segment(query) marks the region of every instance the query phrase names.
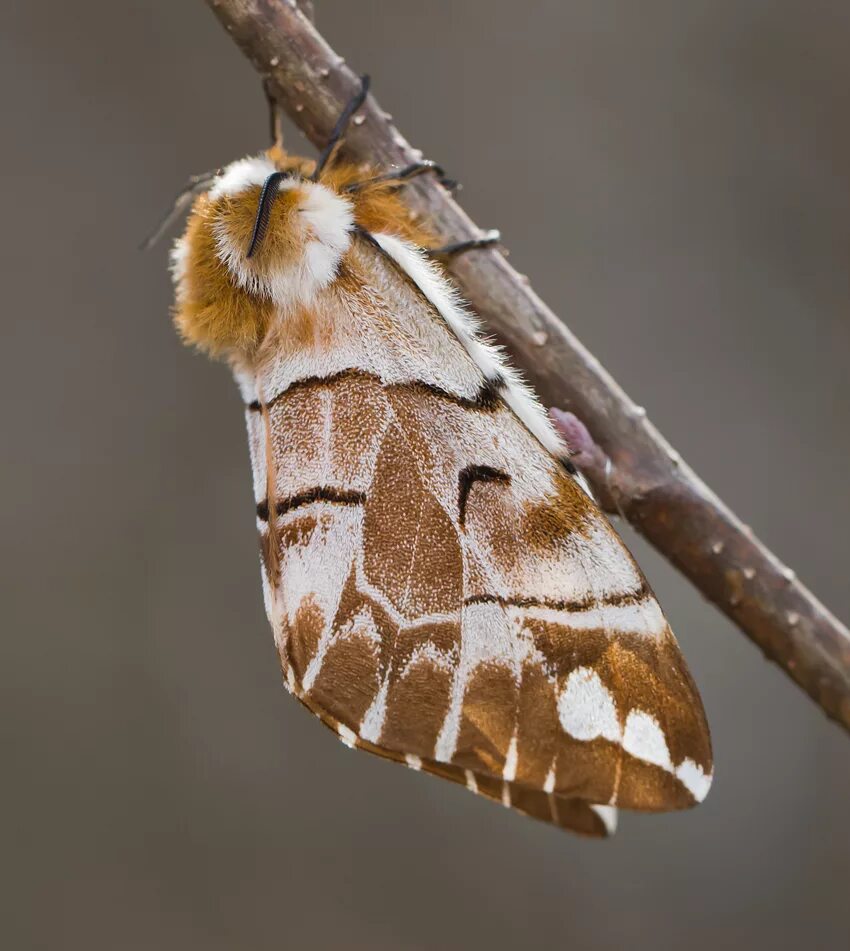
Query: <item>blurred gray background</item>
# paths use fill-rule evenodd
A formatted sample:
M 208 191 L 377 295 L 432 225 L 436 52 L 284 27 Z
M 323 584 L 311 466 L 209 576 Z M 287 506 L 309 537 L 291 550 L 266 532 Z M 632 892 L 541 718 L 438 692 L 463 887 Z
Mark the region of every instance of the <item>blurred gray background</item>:
M 668 612 L 705 699 L 716 747 L 717 780 L 706 805 L 688 814 L 625 818 L 612 842 L 584 841 L 506 812 L 449 785 L 346 750 L 284 692 L 263 611 L 241 404 L 226 371 L 180 347 L 170 326 L 165 244 L 145 256 L 135 248 L 185 178 L 267 144 L 265 106 L 256 75 L 201 2 L 12 2 L 0 11 L 0 89 L 4 119 L 3 219 L 2 522 L 2 945 L 10 949 L 489 949 L 524 947 L 672 949 L 848 947 L 850 742 L 669 566 L 639 541 L 634 547 Z M 481 225 L 501 227 L 515 264 L 599 357 L 703 476 L 841 617 L 848 618 L 850 404 L 850 6 L 845 2 L 765 0 L 457 2 L 317 0 L 318 24 L 355 69 L 371 71 L 377 96 L 412 140 L 466 184 L 461 199 Z

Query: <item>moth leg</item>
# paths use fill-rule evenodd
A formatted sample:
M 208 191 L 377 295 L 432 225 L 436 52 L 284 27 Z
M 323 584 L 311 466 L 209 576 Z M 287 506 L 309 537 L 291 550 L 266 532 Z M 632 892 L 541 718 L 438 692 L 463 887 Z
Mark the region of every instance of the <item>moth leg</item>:
M 427 255 L 434 257 L 449 257 L 464 253 L 470 250 L 489 248 L 499 244 L 501 240 L 501 234 L 497 229 L 492 229 L 477 238 L 452 243 L 436 248 L 427 249 Z
M 270 81 L 267 79 L 263 81 L 263 89 L 268 109 L 270 138 L 272 143 L 272 147 L 282 151 L 283 147 L 282 112 L 275 98 L 272 93 Z
M 368 94 L 370 83 L 370 77 L 365 74 L 361 76 L 361 84 L 360 88 L 345 106 L 336 123 L 327 142 L 318 159 L 311 180 L 318 181 L 322 173 L 328 165 L 332 163 L 347 131 L 354 114 L 364 103 Z
M 383 183 L 400 184 L 427 172 L 432 172 L 438 177 L 438 181 L 447 188 L 455 187 L 457 183 L 445 177 L 444 169 L 436 163 L 430 160 L 422 160 L 408 165 L 398 170 L 393 169 L 366 180 L 352 183 L 345 188 L 345 192 L 356 192 L 367 187 Z

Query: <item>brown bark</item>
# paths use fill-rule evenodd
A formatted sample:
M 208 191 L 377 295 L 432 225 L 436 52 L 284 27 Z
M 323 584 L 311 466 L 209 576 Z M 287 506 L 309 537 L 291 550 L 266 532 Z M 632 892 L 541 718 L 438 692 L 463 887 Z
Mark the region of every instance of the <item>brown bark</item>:
M 588 451 L 586 473 L 609 510 L 615 504 L 628 520 L 832 717 L 850 730 L 850 633 L 695 475 L 608 373 L 540 299 L 497 249 L 460 256 L 450 269 L 468 301 L 507 346 L 546 404 L 567 407 L 585 424 L 600 452 Z M 317 147 L 322 147 L 341 109 L 359 86 L 358 79 L 291 0 L 206 0 L 209 6 L 266 82 L 272 96 Z M 373 96 L 369 96 L 345 143 L 345 157 L 381 166 L 404 165 L 420 157 L 396 129 Z M 429 176 L 420 177 L 404 191 L 413 210 L 427 219 L 446 242 L 476 236 L 481 233 L 445 189 Z M 600 468 L 600 458 L 611 462 Z

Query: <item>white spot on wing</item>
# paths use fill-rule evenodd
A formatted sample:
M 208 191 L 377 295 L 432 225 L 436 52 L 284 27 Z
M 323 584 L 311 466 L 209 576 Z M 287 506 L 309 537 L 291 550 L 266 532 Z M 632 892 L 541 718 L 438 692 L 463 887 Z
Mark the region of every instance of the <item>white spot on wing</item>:
M 343 724 L 337 724 L 337 731 L 340 738 L 343 743 L 350 748 L 355 748 L 357 741 L 357 735 L 348 727 Z
M 689 791 L 697 802 L 702 802 L 708 794 L 713 778 L 711 773 L 707 774 L 693 760 L 686 758 L 680 763 L 675 772 L 676 776 Z
M 622 741 L 623 749 L 635 757 L 658 766 L 668 771 L 673 772 L 672 764 L 669 751 L 664 734 L 655 718 L 645 711 L 633 710 L 628 714 Z
M 517 737 L 515 733 L 511 739 L 506 755 L 503 771 L 503 779 L 507 781 L 515 780 L 518 757 L 517 744 Z
M 580 667 L 571 672 L 565 686 L 558 699 L 558 711 L 561 725 L 568 734 L 579 740 L 590 740 L 600 737 L 616 742 L 620 740 L 620 729 L 616 708 L 612 694 L 602 683 L 597 673 L 590 668 Z
M 621 743 L 623 750 L 636 758 L 659 767 L 677 778 L 698 803 L 705 799 L 712 782 L 712 774 L 704 772 L 701 766 L 687 757 L 674 768 L 664 733 L 655 717 L 643 710 L 631 710 L 627 716 L 624 730 L 620 736 L 613 697 L 590 668 L 577 668 L 570 675 L 558 701 L 559 715 L 563 729 L 578 740 L 592 740 L 599 736 Z M 546 778 L 543 789 L 550 794 L 554 788 L 554 768 Z M 595 811 L 606 807 L 593 805 Z
M 613 805 L 589 804 L 591 810 L 597 814 L 602 821 L 608 835 L 613 835 L 617 828 L 618 811 Z

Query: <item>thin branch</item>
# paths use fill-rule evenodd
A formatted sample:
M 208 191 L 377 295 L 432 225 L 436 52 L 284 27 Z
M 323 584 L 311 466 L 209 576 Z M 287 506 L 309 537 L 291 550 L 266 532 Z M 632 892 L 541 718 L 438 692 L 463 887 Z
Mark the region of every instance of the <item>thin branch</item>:
M 608 461 L 603 471 L 591 464 L 585 470 L 603 501 L 620 509 L 630 522 L 823 708 L 826 714 L 850 730 L 850 633 L 697 477 L 596 359 L 538 297 L 499 251 L 489 249 L 454 260 L 450 270 L 469 302 L 507 346 L 548 405 L 567 407 L 581 420 Z M 209 6 L 267 83 L 272 95 L 316 147 L 323 147 L 341 109 L 358 88 L 359 79 L 334 52 L 292 0 L 206 0 Z M 344 146 L 346 158 L 383 167 L 404 166 L 422 157 L 396 130 L 389 116 L 370 95 Z M 414 212 L 424 217 L 446 242 L 481 235 L 476 226 L 439 183 L 425 175 L 410 184 L 404 193 Z

